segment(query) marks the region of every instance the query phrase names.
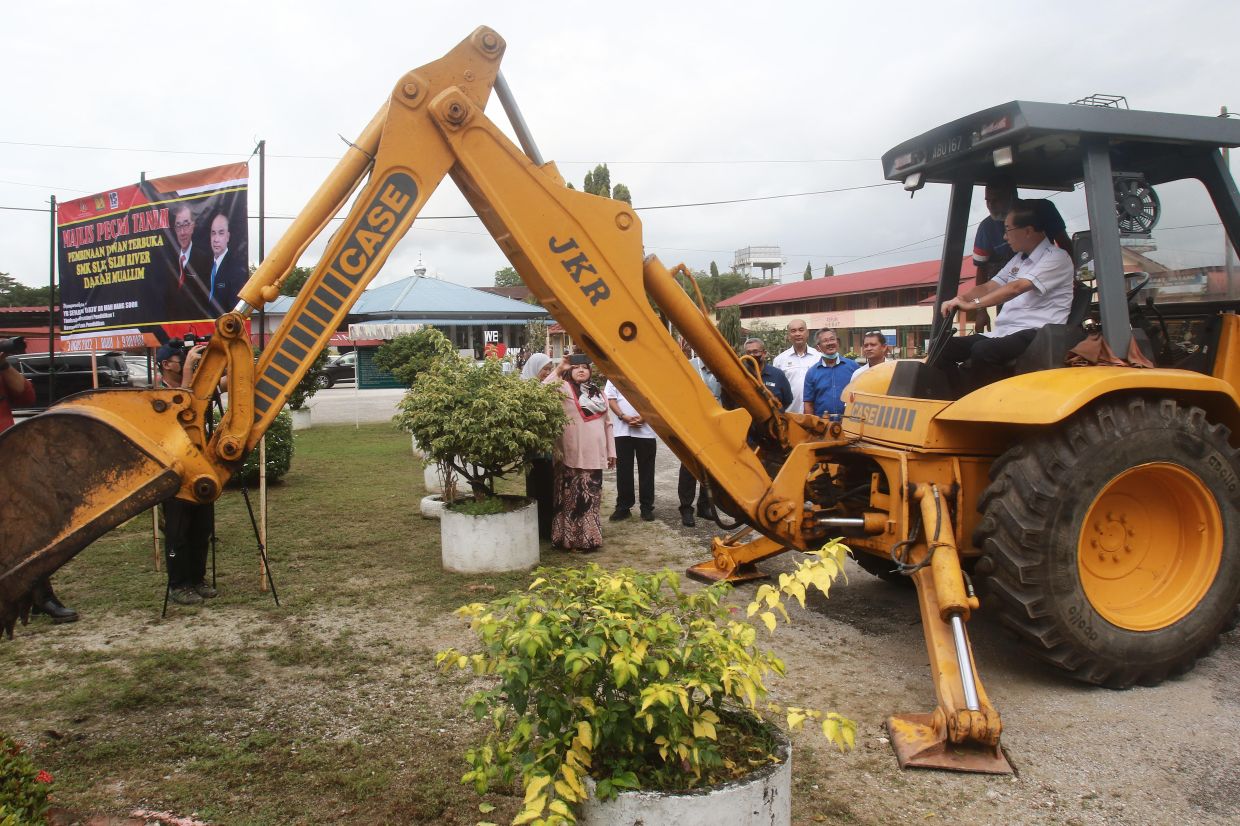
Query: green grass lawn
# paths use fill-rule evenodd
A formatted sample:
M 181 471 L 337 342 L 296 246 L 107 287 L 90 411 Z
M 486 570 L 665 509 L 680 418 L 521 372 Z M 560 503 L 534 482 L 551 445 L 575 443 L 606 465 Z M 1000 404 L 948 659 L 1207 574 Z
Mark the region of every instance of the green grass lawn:
M 443 573 L 439 560 L 438 522 L 421 519 L 422 471 L 409 450 L 409 438 L 385 424 L 361 427 L 320 427 L 298 433 L 293 469 L 269 494 L 269 554 L 280 605 L 260 589 L 257 547 L 240 489 L 228 489 L 217 505 L 219 597 L 198 608 L 169 604 L 167 619 L 160 619 L 165 579 L 153 567 L 150 513 L 139 517 L 88 547 L 54 577 L 59 596 L 83 615 L 75 625 L 55 626 L 38 617 L 0 647 L 0 729 L 29 744 L 37 764 L 55 774 L 57 803 L 75 812 L 123 815 L 139 805 L 231 824 L 354 822 L 475 823 L 482 798 L 457 782 L 465 767 L 459 753 L 474 724 L 458 707 L 470 689 L 466 677 L 439 674 L 431 663 L 435 649 L 467 641 L 452 608 L 528 582 L 527 574 L 469 577 Z M 511 819 L 517 800 L 493 794 L 494 818 Z M 544 549 L 547 562 L 566 556 Z

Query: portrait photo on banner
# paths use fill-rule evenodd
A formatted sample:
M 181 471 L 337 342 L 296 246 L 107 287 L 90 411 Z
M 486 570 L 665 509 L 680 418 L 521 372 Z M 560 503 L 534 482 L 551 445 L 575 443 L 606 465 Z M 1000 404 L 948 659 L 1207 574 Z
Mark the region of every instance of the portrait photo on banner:
M 66 334 L 123 329 L 150 330 L 165 324 L 211 320 L 232 309 L 249 274 L 247 198 L 248 165 L 239 163 L 152 179 L 58 205 L 59 282 Z

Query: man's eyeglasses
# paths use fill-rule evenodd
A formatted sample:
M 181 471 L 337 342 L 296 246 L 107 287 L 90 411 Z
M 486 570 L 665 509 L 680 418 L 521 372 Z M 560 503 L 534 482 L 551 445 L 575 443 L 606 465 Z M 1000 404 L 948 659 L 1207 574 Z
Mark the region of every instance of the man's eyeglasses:
M 1020 227 L 1010 226 L 1004 225 L 1004 235 L 1007 235 L 1020 229 L 1024 229 L 1026 227 Z
M 174 223 L 174 226 L 176 229 L 189 228 L 193 226 L 193 221 L 179 221 Z

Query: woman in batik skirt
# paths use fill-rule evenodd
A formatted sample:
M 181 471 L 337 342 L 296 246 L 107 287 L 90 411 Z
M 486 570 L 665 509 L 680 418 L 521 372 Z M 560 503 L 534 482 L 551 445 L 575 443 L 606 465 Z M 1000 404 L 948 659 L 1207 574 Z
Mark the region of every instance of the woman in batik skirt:
M 554 510 L 551 529 L 552 547 L 581 552 L 597 551 L 602 545 L 601 518 L 602 469 L 615 467 L 616 451 L 607 402 L 598 386 L 592 380 L 592 373 L 587 356 L 575 355 L 566 358 L 545 382 L 560 384 L 568 423 L 557 444 L 554 487 Z

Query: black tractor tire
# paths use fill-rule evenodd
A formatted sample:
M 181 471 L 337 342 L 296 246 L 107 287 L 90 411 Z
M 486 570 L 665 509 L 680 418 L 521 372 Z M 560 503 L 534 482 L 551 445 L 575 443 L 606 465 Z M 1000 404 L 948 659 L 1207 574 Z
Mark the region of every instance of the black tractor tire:
M 905 587 L 913 587 L 913 581 L 911 577 L 903 575 L 896 570 L 895 563 L 888 557 L 881 557 L 859 550 L 854 552 L 854 559 L 861 568 L 870 574 L 890 583 Z
M 315 385 L 320 389 L 330 389 L 334 384 L 333 378 L 326 374 L 319 374 L 315 380 Z
M 983 553 L 975 572 L 984 575 L 986 602 L 1030 653 L 1068 672 L 1075 679 L 1112 688 L 1157 684 L 1185 672 L 1217 646 L 1220 636 L 1235 626 L 1240 595 L 1240 467 L 1226 427 L 1209 421 L 1204 410 L 1169 399 L 1124 398 L 1101 400 L 1057 427 L 1007 451 L 992 465 L 989 485 L 978 504 L 982 517 L 973 540 Z

